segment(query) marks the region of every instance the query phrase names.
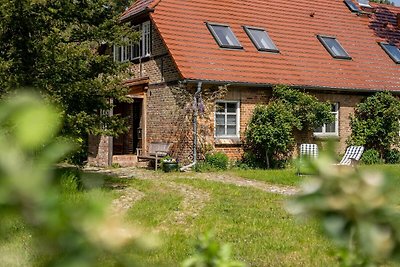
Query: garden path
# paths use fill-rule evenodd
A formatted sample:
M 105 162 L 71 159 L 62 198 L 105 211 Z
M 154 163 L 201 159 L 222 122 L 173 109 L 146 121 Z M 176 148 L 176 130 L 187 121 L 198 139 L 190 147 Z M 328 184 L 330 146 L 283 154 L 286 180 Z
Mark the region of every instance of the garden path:
M 96 172 L 114 176 L 125 179 L 139 179 L 157 181 L 162 186 L 166 186 L 179 193 L 183 196 L 183 200 L 179 208 L 168 216 L 155 230 L 157 232 L 167 230 L 170 224 L 178 224 L 187 226 L 193 218 L 197 217 L 200 212 L 204 207 L 206 202 L 210 201 L 210 196 L 208 192 L 199 189 L 188 185 L 177 183 L 176 179 L 199 179 L 244 187 L 250 187 L 270 193 L 285 195 L 294 195 L 300 190 L 296 187 L 290 186 L 274 185 L 259 181 L 246 179 L 227 173 L 173 173 L 167 174 L 139 168 L 126 168 L 110 169 L 86 168 L 86 171 L 92 172 Z M 118 213 L 124 213 L 138 201 L 144 197 L 145 193 L 130 187 L 120 189 L 116 189 L 121 192 L 121 196 L 112 203 L 113 212 Z M 173 178 L 176 181 L 171 181 L 169 178 Z

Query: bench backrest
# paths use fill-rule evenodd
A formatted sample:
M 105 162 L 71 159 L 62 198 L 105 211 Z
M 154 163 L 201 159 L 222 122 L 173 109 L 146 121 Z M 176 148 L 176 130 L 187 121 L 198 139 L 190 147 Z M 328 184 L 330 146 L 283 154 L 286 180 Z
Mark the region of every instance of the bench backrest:
M 153 142 L 149 144 L 149 155 L 151 156 L 155 156 L 156 154 L 156 152 L 158 152 L 158 156 L 164 157 L 164 156 L 168 155 L 168 153 L 172 144 L 172 143 L 154 142 Z
M 307 158 L 314 159 L 318 157 L 318 146 L 315 144 L 301 144 L 300 147 L 300 157 L 302 158 L 306 157 Z
M 342 165 L 351 165 L 351 160 L 353 159 L 359 161 L 363 153 L 364 149 L 364 147 L 362 146 L 351 146 L 347 148 L 345 154 L 339 164 Z

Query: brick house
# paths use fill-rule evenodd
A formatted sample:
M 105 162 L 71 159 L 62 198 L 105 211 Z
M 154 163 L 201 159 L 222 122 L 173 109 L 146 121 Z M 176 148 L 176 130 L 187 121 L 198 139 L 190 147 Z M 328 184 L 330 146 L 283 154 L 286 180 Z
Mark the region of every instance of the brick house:
M 322 0 L 318 1 L 300 0 L 294 3 L 289 1 L 231 0 L 210 1 L 206 0 L 138 0 L 121 15 L 121 22 L 128 23 L 142 34 L 141 41 L 137 44 L 114 48 L 114 59 L 118 61 L 130 61 L 135 74 L 127 83 L 130 89 L 129 95 L 134 99 L 133 104 L 117 104 L 114 110 L 130 119 L 131 127 L 130 132 L 118 138 L 104 137 L 90 137 L 89 164 L 108 166 L 113 162 L 128 164 L 135 162 L 136 147 L 146 149 L 149 143 L 159 141 L 173 143 L 172 153 L 175 157 L 188 161 L 192 160 L 193 133 L 192 118 L 194 97 L 205 102 L 206 112 L 198 120 L 199 149 L 213 149 L 225 152 L 232 159 L 239 159 L 243 152 L 241 145 L 247 124 L 256 105 L 269 102 L 273 85 L 285 84 L 314 95 L 322 101 L 330 100 L 336 119 L 335 123 L 318 128 L 311 136 L 299 133 L 297 137 L 298 143 L 307 142 L 319 143 L 331 137 L 337 140 L 340 151 L 344 151 L 346 138 L 350 135 L 349 116 L 358 102 L 375 92 L 387 90 L 396 93 L 400 92 L 400 8 L 381 4 L 369 3 L 365 0 Z

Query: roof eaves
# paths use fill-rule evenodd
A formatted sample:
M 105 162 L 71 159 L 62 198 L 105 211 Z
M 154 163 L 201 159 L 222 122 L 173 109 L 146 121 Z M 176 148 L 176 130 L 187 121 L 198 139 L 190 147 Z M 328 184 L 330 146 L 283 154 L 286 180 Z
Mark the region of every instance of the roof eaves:
M 289 85 L 292 87 L 298 89 L 314 90 L 335 91 L 351 92 L 364 93 L 373 93 L 385 91 L 389 91 L 395 94 L 400 94 L 400 86 L 397 90 L 395 89 L 374 89 L 362 88 L 340 87 L 317 86 L 299 85 Z M 184 83 L 196 83 L 201 82 L 204 84 L 222 85 L 233 86 L 248 86 L 260 88 L 261 87 L 271 87 L 277 85 L 272 83 L 262 83 L 240 82 L 231 81 L 213 80 L 191 79 L 186 79 L 181 82 Z
M 141 10 L 137 12 L 133 13 L 128 13 L 124 15 L 119 19 L 120 23 L 124 23 L 134 19 L 135 18 L 143 15 L 148 14 L 155 11 L 154 10 L 153 8 L 152 8 L 146 7 Z

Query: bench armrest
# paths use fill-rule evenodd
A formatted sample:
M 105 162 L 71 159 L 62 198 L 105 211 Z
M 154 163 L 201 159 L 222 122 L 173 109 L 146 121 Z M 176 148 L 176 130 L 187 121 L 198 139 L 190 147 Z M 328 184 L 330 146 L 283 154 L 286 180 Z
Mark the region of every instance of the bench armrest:
M 136 148 L 137 156 L 139 156 L 142 152 L 142 148 Z

